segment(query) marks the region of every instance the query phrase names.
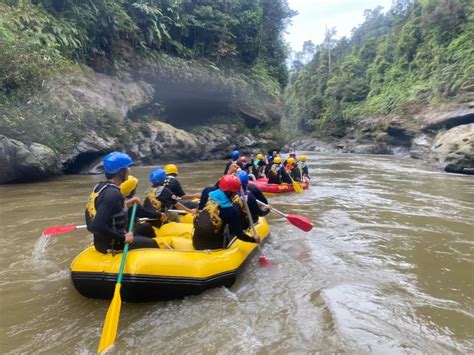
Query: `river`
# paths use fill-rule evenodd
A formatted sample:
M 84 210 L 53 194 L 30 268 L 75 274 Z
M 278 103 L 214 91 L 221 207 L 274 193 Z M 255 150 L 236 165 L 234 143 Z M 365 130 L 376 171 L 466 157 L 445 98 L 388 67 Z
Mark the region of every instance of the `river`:
M 474 177 L 444 173 L 434 170 L 417 161 L 385 156 L 319 155 L 308 153 L 312 185 L 304 194 L 289 194 L 271 198 L 271 204 L 279 209 L 311 218 L 316 226 L 309 234 L 298 230 L 277 215 L 270 215 L 271 237 L 263 249 L 271 261 L 271 267 L 261 267 L 255 258 L 231 289 L 217 288 L 196 296 L 174 301 L 123 305 L 114 354 L 184 354 L 314 353 L 324 352 L 396 354 L 431 353 L 474 353 L 473 275 Z M 1 232 L 0 269 L 1 281 L 0 352 L 12 354 L 60 353 L 91 354 L 96 352 L 109 301 L 84 298 L 76 292 L 70 280 L 69 265 L 73 258 L 92 241 L 85 229 L 52 237 L 47 241 L 39 238 L 43 229 L 52 225 L 83 224 L 83 209 L 91 189 L 100 176 L 63 176 L 43 182 L 0 186 Z M 179 164 L 180 179 L 186 191 L 195 192 L 215 182 L 224 167 L 224 161 Z M 133 173 L 141 180 L 139 190 L 143 196 L 150 167 L 135 167 Z

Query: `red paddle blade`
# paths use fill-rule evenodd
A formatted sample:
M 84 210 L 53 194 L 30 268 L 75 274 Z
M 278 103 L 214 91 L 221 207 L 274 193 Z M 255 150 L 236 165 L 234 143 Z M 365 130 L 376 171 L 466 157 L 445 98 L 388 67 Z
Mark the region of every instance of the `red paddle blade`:
M 292 224 L 298 228 L 308 233 L 311 229 L 312 231 L 313 226 L 312 222 L 308 219 L 304 217 L 296 215 L 287 215 L 287 220 Z
M 76 226 L 72 225 L 67 225 L 65 226 L 55 226 L 46 228 L 42 233 L 44 235 L 52 235 L 61 234 L 73 231 L 76 229 Z
M 270 265 L 270 261 L 263 255 L 260 255 L 258 261 L 261 266 L 265 267 Z

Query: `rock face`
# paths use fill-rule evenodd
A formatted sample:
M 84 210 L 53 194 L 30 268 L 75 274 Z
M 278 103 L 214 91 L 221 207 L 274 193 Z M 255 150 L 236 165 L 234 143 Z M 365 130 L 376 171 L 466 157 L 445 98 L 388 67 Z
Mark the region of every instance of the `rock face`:
M 45 83 L 40 91 L 33 97 L 10 107 L 0 106 L 0 134 L 4 135 L 0 144 L 0 183 L 19 181 L 32 181 L 62 173 L 97 173 L 101 171 L 101 158 L 110 151 L 119 150 L 129 152 L 137 163 L 153 163 L 158 161 L 215 159 L 224 157 L 233 149 L 249 150 L 257 147 L 257 142 L 247 129 L 278 123 L 280 118 L 281 100 L 270 93 L 248 73 L 225 73 L 215 66 L 173 58 L 167 61 L 151 63 L 135 63 L 135 67 L 128 66 L 118 77 L 100 74 L 86 68 L 76 68 Z M 259 139 L 260 144 L 272 144 L 269 140 Z
M 10 139 L 4 136 L 0 136 L 0 183 L 6 183 L 14 181 L 19 181 L 23 182 L 30 181 L 34 181 L 52 175 L 57 174 L 61 172 L 61 166 L 59 158 L 52 149 L 37 143 L 32 143 L 29 147 L 22 143 L 16 140 Z
M 366 154 L 393 154 L 425 160 L 448 172 L 474 174 L 474 106 L 471 102 L 433 108 L 428 108 L 404 115 L 393 115 L 389 117 L 374 117 L 361 120 L 349 129 L 345 137 L 341 139 L 322 139 L 309 138 L 301 139 L 286 146 L 290 149 L 311 150 L 321 152 L 336 152 Z M 449 131 L 442 131 L 448 127 Z
M 448 172 L 471 174 L 474 174 L 474 123 L 457 126 L 440 135 L 431 148 L 430 158 L 439 166 Z

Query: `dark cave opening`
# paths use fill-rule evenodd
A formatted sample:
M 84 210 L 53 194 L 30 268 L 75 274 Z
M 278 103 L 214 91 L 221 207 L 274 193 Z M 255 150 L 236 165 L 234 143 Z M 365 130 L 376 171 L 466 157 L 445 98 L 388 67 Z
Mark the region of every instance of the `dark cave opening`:
M 81 153 L 75 157 L 75 159 L 70 160 L 65 163 L 63 167 L 63 174 L 79 174 L 96 162 L 98 159 L 104 155 L 104 152 L 84 152 L 86 153 Z

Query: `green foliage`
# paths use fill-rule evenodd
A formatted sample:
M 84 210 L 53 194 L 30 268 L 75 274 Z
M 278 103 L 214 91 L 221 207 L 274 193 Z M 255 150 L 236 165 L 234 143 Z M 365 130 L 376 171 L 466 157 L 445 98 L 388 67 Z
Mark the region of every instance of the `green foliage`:
M 21 87 L 34 88 L 40 86 L 43 80 L 59 69 L 67 64 L 66 58 L 62 56 L 61 50 L 67 51 L 78 44 L 74 39 L 73 29 L 67 24 L 63 22 L 55 22 L 53 18 L 33 7 L 25 7 L 11 8 L 0 4 L 0 54 L 0 94 L 9 93 Z
M 385 115 L 401 109 L 408 103 L 426 104 L 459 95 L 462 90 L 472 85 L 474 78 L 474 2 L 467 0 L 399 0 L 393 3 L 393 8 L 384 15 L 380 8 L 365 11 L 365 22 L 353 31 L 353 37 L 348 41 L 344 38 L 334 43 L 328 41 L 316 47 L 316 52 L 310 63 L 293 73 L 285 93 L 287 112 L 288 126 L 311 129 L 323 134 L 341 135 L 344 126 L 355 120 L 374 114 Z
M 30 82 L 35 86 L 62 62 L 73 61 L 86 64 L 99 71 L 113 70 L 115 63 L 130 59 L 125 53 L 131 50 L 145 55 L 166 54 L 199 60 L 211 61 L 219 67 L 243 66 L 251 71 L 255 65 L 256 72 L 265 73 L 263 78 L 267 83 L 275 79 L 280 85 L 280 90 L 287 84 L 288 74 L 285 63 L 288 51 L 281 36 L 290 19 L 295 13 L 288 8 L 287 0 L 73 0 L 10 0 L 8 5 L 0 5 L 0 44 L 3 54 L 0 82 L 2 91 L 16 89 Z M 267 80 L 267 74 L 273 79 Z

